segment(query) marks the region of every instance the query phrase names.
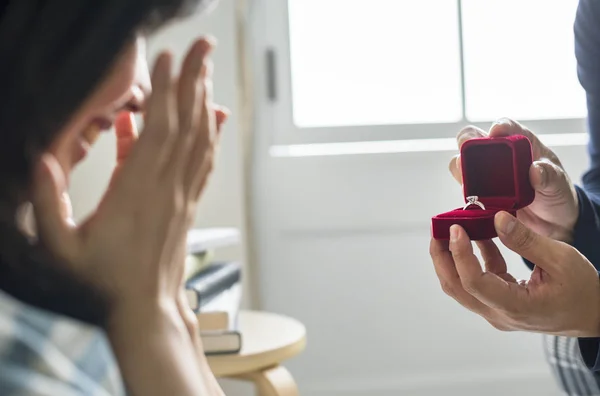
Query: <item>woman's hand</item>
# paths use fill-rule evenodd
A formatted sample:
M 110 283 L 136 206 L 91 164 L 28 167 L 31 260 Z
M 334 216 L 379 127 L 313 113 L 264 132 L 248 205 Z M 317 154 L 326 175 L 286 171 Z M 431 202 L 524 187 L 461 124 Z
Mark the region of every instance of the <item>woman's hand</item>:
M 207 40 L 199 40 L 191 49 L 183 64 L 179 82 L 175 84 L 171 72 L 172 60 L 169 54 L 159 56 L 152 75 L 153 93 L 149 100 L 144 131 L 116 175 L 95 213 L 81 225 L 74 228 L 68 225 L 61 210 L 61 195 L 65 188 L 65 178 L 55 159 L 48 155 L 43 156 L 36 179 L 33 202 L 40 241 L 79 276 L 102 292 L 114 306 L 123 304 L 140 306 L 151 301 L 168 301 L 174 303 L 180 286 L 183 269 L 182 252 L 185 248 L 186 234 L 194 215 L 196 206 L 212 169 L 215 150 L 219 135 L 218 119 L 212 100 L 212 88 L 207 57 L 212 47 Z M 134 135 L 133 121 L 128 114 L 118 118 L 116 127 L 120 138 L 126 134 Z
M 497 329 L 508 331 L 518 330 L 576 337 L 600 337 L 600 283 L 597 272 L 591 263 L 574 248 L 565 243 L 537 234 L 506 212 L 500 212 L 495 219 L 495 226 L 502 244 L 537 265 L 528 281 L 518 281 L 507 272 L 506 263 L 493 241 L 476 242 L 484 259 L 485 271 L 473 253 L 472 244 L 464 230 L 459 225 L 452 226 L 450 242 L 431 239 L 430 253 L 443 290 L 466 308 L 482 316 Z
M 213 104 L 210 65 L 207 58 L 213 46 L 206 40 L 199 40 L 192 47 L 183 63 L 179 79 L 174 79 L 171 72 L 172 60 L 169 54 L 160 54 L 152 74 L 153 92 L 147 105 L 145 127 L 138 140 L 131 114 L 121 114 L 116 123 L 118 142 L 118 164 L 108 189 L 96 211 L 78 227 L 67 223 L 61 195 L 65 188 L 65 177 L 56 159 L 48 155 L 43 157 L 35 179 L 33 202 L 39 241 L 72 272 L 107 298 L 110 307 L 106 329 L 129 389 L 136 394 L 223 395 L 204 358 L 194 326 L 180 300 L 187 232 L 193 220 L 196 207 L 211 173 L 221 125 L 227 115 Z
M 573 236 L 573 229 L 578 219 L 578 201 L 574 186 L 554 152 L 540 142 L 536 135 L 515 121 L 507 119 L 501 119 L 494 124 L 489 132 L 489 136 L 494 137 L 514 135 L 524 135 L 532 142 L 534 162 L 530 170 L 530 181 L 536 192 L 534 202 L 527 207 L 518 211 L 517 216 L 525 225 L 537 233 L 564 242 L 571 243 Z M 460 131 L 457 137 L 459 147 L 470 139 L 488 136 L 483 130 L 470 126 Z M 460 167 L 460 155 L 456 155 L 450 162 L 449 169 L 456 180 L 462 184 L 462 171 Z

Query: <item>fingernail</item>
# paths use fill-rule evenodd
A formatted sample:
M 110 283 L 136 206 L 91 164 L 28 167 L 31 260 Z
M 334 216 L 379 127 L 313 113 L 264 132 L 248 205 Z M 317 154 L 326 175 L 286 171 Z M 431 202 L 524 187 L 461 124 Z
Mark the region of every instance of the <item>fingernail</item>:
M 217 114 L 217 121 L 219 125 L 225 124 L 227 121 L 230 115 L 230 113 L 223 111 L 218 111 Z
M 504 117 L 502 118 L 496 119 L 492 125 L 492 127 L 499 125 L 507 125 L 511 124 L 510 120 L 508 118 Z
M 450 242 L 454 243 L 458 240 L 459 234 L 458 226 L 454 225 L 450 227 Z
M 215 110 L 217 110 L 221 111 L 225 113 L 230 113 L 230 112 L 229 108 L 225 106 L 220 104 L 214 103 L 213 106 Z
M 540 183 L 542 187 L 546 185 L 546 182 L 547 174 L 542 166 L 535 164 L 535 167 L 540 176 Z
M 510 128 L 512 124 L 511 120 L 507 118 L 501 118 L 494 121 L 494 122 L 490 128 L 489 132 L 492 137 L 504 136 L 508 134 L 510 134 Z
M 194 50 L 198 52 L 196 53 L 202 57 L 203 57 L 207 56 L 215 47 L 215 42 L 210 38 L 206 37 L 201 39 L 196 42 Z
M 516 219 L 509 214 L 504 212 L 500 212 L 496 217 L 497 221 L 497 227 L 500 232 L 507 235 L 512 232 L 516 224 Z
M 213 49 L 217 46 L 218 42 L 217 38 L 213 36 L 208 36 L 204 37 L 205 42 L 209 45 L 209 49 Z

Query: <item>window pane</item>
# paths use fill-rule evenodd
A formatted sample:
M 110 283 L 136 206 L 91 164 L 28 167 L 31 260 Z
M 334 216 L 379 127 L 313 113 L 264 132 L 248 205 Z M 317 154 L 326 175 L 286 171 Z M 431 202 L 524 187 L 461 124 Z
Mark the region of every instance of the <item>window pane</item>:
M 289 0 L 294 120 L 299 127 L 417 123 L 455 122 L 462 117 L 457 1 L 449 0 Z
M 574 49 L 573 24 L 578 0 L 549 1 L 545 0 L 463 0 L 463 34 L 465 59 L 466 113 L 467 118 L 474 121 L 491 120 L 505 116 L 520 119 L 578 118 L 586 116 L 585 97 L 577 79 Z

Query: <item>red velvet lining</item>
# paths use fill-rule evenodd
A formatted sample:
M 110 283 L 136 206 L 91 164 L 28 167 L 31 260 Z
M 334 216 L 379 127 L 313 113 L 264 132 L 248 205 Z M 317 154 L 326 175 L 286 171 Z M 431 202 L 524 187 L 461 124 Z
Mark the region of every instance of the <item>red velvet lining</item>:
M 495 213 L 502 210 L 506 210 L 514 215 L 517 209 L 528 206 L 534 199 L 535 193 L 529 181 L 529 170 L 532 163 L 531 144 L 525 136 L 517 135 L 507 137 L 471 139 L 461 146 L 461 164 L 463 175 L 463 192 L 465 196 L 478 196 L 480 202 L 485 205 L 486 210 L 482 210 L 474 206 L 469 207 L 466 211 L 461 208 L 432 217 L 432 229 L 433 237 L 437 239 L 449 239 L 449 227 L 454 224 L 459 224 L 465 229 L 472 240 L 492 239 L 497 236 L 493 223 Z
M 490 204 L 486 199 L 497 197 L 511 197 L 514 204 L 515 192 L 513 155 L 512 148 L 507 144 L 487 145 L 470 145 L 463 151 L 464 159 L 462 166 L 465 183 L 464 184 L 465 196 L 478 196 L 480 201 L 484 204 Z

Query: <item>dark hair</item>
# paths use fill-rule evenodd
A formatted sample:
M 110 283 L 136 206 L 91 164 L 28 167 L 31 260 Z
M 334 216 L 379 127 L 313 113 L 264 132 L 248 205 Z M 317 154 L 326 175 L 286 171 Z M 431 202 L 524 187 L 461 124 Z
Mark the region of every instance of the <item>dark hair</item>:
M 54 0 L 9 0 L 0 2 L 0 159 L 0 288 L 23 302 L 94 324 L 101 324 L 106 316 L 107 301 L 89 286 L 74 278 L 38 246 L 31 245 L 18 229 L 15 219 L 17 208 L 30 184 L 33 168 L 42 152 L 46 150 L 70 117 L 103 79 L 122 50 L 141 32 L 150 32 L 173 18 L 186 15 L 207 5 L 212 0 L 112 0 L 90 1 Z

